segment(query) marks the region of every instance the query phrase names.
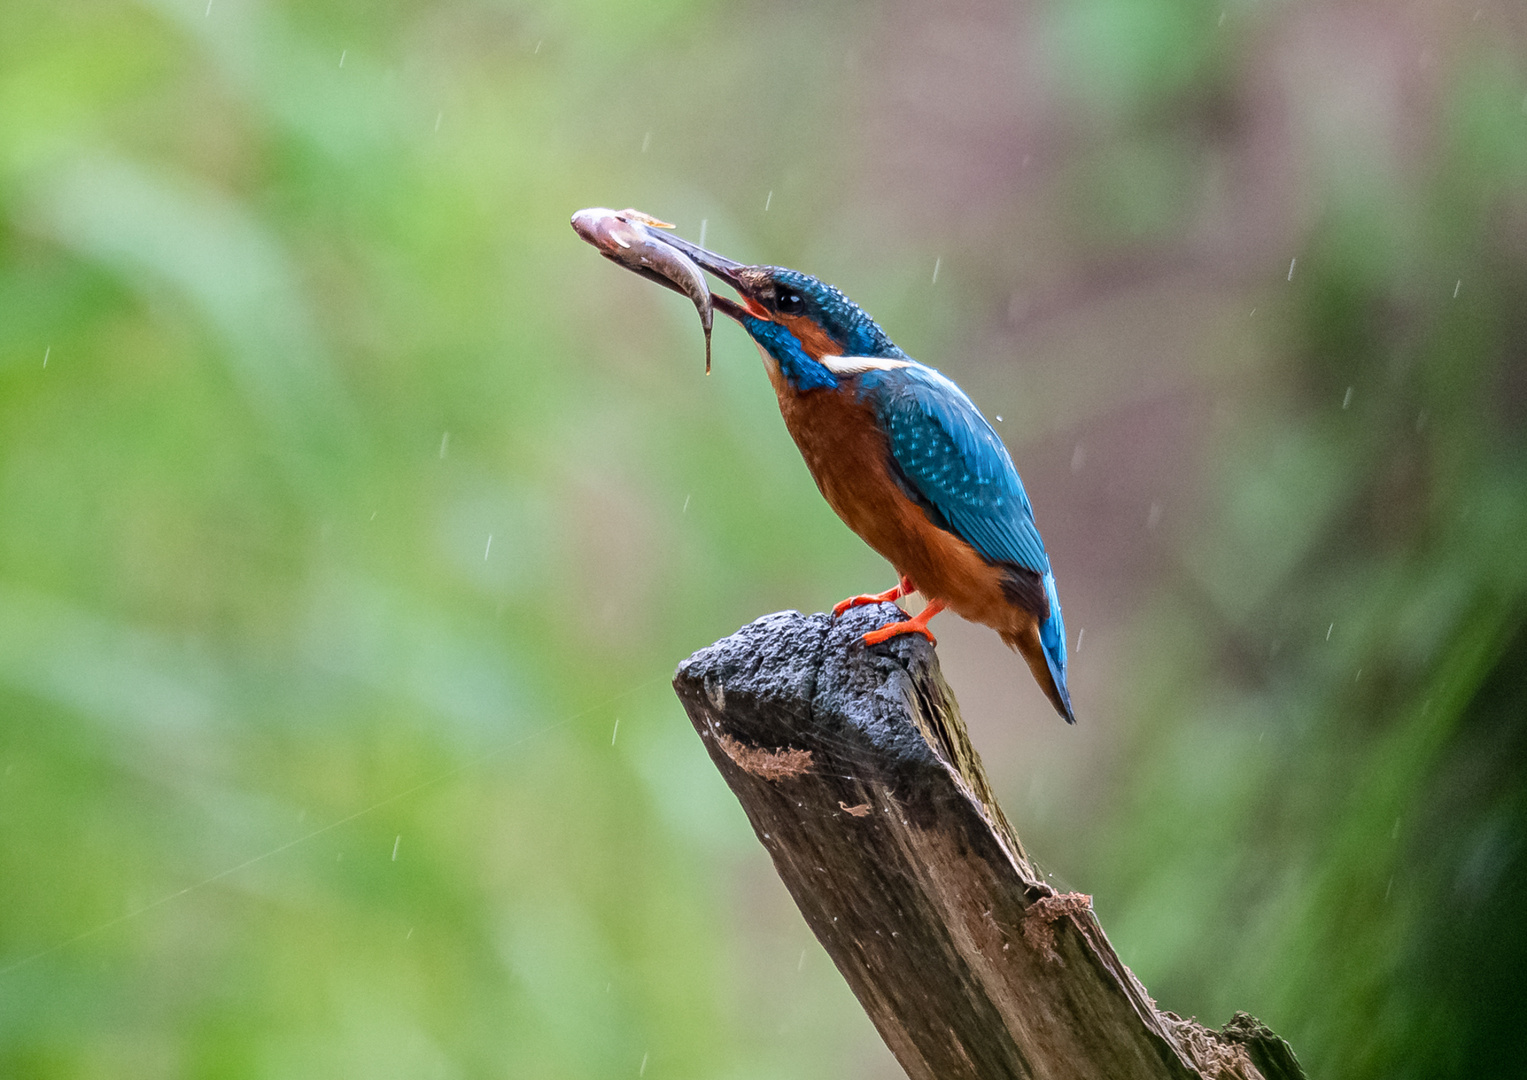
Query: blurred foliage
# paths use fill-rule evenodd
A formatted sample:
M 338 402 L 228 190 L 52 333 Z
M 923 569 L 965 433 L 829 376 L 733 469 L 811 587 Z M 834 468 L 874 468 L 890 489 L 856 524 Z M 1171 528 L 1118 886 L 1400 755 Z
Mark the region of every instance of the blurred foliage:
M 665 685 L 677 657 L 757 611 L 772 577 L 799 572 L 764 537 L 786 498 L 735 422 L 711 415 L 693 326 L 604 318 L 584 280 L 608 280 L 566 227 L 572 208 L 623 195 L 605 158 L 612 143 L 634 157 L 642 142 L 598 104 L 622 93 L 622 72 L 680 14 L 510 10 L 495 5 L 166 3 L 6 6 L 0 17 L 0 336 L 4 453 L 0 484 L 0 759 L 0 1076 L 636 1076 L 706 1076 L 835 1068 L 854 1004 L 822 962 L 783 1015 L 797 1037 L 755 1046 L 731 1018 L 746 1013 L 748 958 L 730 945 L 726 867 L 752 842 L 684 730 Z M 832 527 L 821 515 L 774 532 L 803 547 Z M 654 383 L 652 355 L 693 361 Z M 757 427 L 770 402 L 738 394 Z M 788 971 L 810 936 L 792 935 Z
M 1070 789 L 1015 791 L 1033 744 L 986 750 L 1030 845 L 1095 896 L 1105 926 L 1161 1005 L 1217 1022 L 1248 1008 L 1290 1040 L 1314 1076 L 1507 1075 L 1523 1057 L 1527 909 L 1527 631 L 1527 27 L 1508 4 L 1459 13 L 1422 6 L 1396 22 L 1352 6 L 1095 0 L 1035 9 L 495 3 L 277 4 L 253 0 L 9 1 L 0 15 L 0 1077 L 891 1076 L 896 1069 L 797 916 L 665 686 L 677 659 L 766 610 L 822 607 L 889 572 L 830 516 L 785 437 L 751 346 L 721 327 L 709 380 L 689 305 L 597 260 L 565 224 L 580 205 L 639 205 L 733 257 L 799 266 L 844 284 L 912 351 L 952 372 L 1005 421 L 1059 566 L 1070 624 L 1094 626 L 1077 661 L 1085 732 L 1041 731 Z M 1167 455 L 1187 494 L 1146 538 L 1141 491 L 1076 440 L 1141 439 L 1130 409 L 1183 394 L 1213 400 L 1200 439 Z M 1054 724 L 1017 674 L 993 692 L 1024 695 L 1020 725 Z M 1101 280 L 1138 297 L 1149 318 L 1123 318 Z M 1178 325 L 1198 344 L 1154 361 Z
M 1245 985 L 1259 987 L 1258 1014 L 1291 1041 L 1314 1075 L 1361 1077 L 1518 1076 L 1527 1047 L 1527 998 L 1518 975 L 1527 963 L 1527 794 L 1520 769 L 1527 733 L 1527 380 L 1527 118 L 1517 36 L 1460 50 L 1440 81 L 1437 115 L 1417 131 L 1377 132 L 1383 112 L 1340 116 L 1341 103 L 1311 99 L 1309 108 L 1328 110 L 1309 237 L 1290 260 L 1286 282 L 1253 292 L 1255 318 L 1271 317 L 1277 360 L 1226 399 L 1213 513 L 1170 539 L 1181 553 L 1180 580 L 1149 607 L 1133 674 L 1142 694 L 1112 817 L 1097 834 L 1088 874 L 1104 920 L 1162 1003 L 1191 1002 L 1209 1018 L 1246 1006 Z M 1169 154 L 1189 140 L 1194 103 L 1188 98 L 1157 118 L 1120 121 Z M 1231 85 L 1210 83 L 1220 107 L 1252 109 Z M 1411 162 L 1386 154 L 1396 133 L 1420 144 Z

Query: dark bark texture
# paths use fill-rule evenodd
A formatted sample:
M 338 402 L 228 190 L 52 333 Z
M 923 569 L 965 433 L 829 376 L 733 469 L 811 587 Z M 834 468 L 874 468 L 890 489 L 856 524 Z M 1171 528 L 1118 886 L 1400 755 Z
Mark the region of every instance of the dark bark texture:
M 789 612 L 764 617 L 684 661 L 675 678 L 676 693 L 804 916 L 909 1076 L 917 1080 L 1206 1078 L 1288 1080 L 1303 1077 L 1288 1045 L 1244 1013 L 1218 1032 L 1159 1010 L 1107 941 L 1085 895 L 1059 894 L 1043 881 L 996 803 L 928 641 L 912 634 L 867 648 L 859 636 L 900 613 L 889 604 L 855 609 L 840 619 Z

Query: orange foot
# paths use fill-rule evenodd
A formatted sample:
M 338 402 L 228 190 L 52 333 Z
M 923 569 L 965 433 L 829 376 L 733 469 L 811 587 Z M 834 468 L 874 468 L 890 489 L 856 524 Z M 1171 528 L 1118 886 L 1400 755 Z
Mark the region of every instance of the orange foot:
M 936 646 L 936 638 L 927 628 L 927 623 L 947 606 L 943 601 L 930 600 L 926 607 L 917 615 L 908 620 L 890 623 L 877 630 L 864 634 L 863 639 L 867 645 L 879 644 L 899 634 L 920 633 L 927 637 L 930 643 Z
M 851 608 L 868 604 L 884 602 L 893 602 L 915 591 L 915 587 L 906 575 L 901 575 L 897 586 L 879 594 L 865 594 L 849 598 L 836 604 L 832 610 L 832 616 L 838 617 Z

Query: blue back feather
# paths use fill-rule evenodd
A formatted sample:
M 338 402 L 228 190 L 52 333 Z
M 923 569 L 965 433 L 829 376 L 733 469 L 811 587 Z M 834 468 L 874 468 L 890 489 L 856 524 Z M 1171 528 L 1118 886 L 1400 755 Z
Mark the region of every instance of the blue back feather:
M 1004 444 L 963 391 L 937 371 L 914 362 L 904 367 L 868 370 L 860 378 L 859 393 L 870 402 L 890 441 L 892 459 L 908 483 L 944 519 L 942 523 L 989 561 L 1019 565 L 1040 575 L 1049 612 L 1039 628 L 1041 646 L 1066 719 L 1074 723 L 1066 680 L 1067 659 L 1063 618 L 1053 573 L 1028 498 Z
M 890 440 L 892 457 L 913 488 L 944 518 L 950 529 L 990 561 L 1013 563 L 1043 575 L 1051 569 L 1030 503 L 1004 444 L 967 396 L 951 381 L 933 369 L 914 363 L 906 367 L 868 371 L 861 377 L 860 391 L 871 403 Z

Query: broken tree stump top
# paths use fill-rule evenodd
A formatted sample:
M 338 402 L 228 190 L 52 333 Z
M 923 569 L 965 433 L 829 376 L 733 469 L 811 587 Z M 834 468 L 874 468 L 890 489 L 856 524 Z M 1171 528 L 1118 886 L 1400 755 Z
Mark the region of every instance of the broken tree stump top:
M 1302 1076 L 1285 1043 L 1241 1013 L 1220 1033 L 1160 1011 L 1110 946 L 1085 896 L 1057 894 L 1035 869 L 996 803 L 928 641 L 911 634 L 868 648 L 859 636 L 900 614 L 891 604 L 852 609 L 840 619 L 789 612 L 766 616 L 684 661 L 674 678 L 675 689 L 718 769 L 734 791 L 797 905 L 906 1072 L 916 1080 L 1223 1078 L 1283 1080 Z

